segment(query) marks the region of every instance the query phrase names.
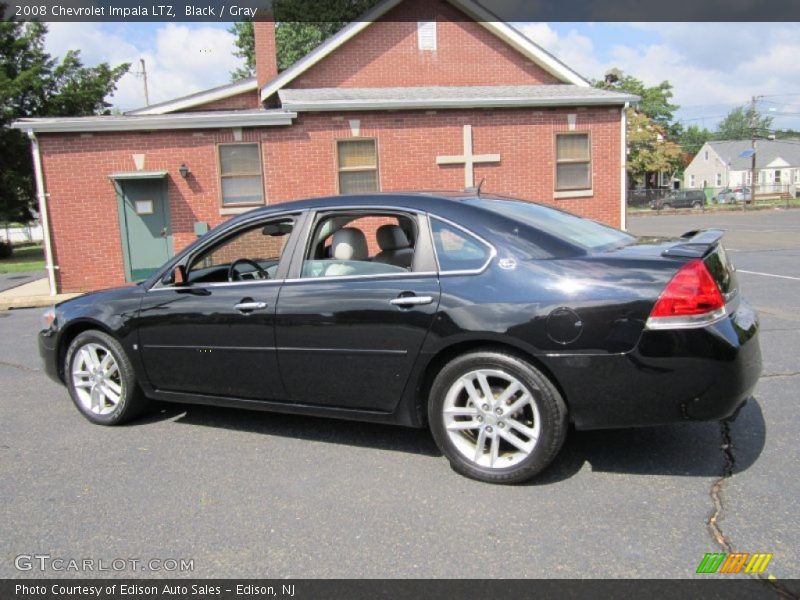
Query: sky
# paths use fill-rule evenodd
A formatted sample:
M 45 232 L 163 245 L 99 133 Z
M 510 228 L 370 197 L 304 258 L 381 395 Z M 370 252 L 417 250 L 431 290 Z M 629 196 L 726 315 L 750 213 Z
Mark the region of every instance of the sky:
M 800 128 L 800 23 L 514 23 L 522 32 L 585 77 L 599 80 L 609 68 L 618 68 L 651 86 L 667 79 L 674 87 L 674 102 L 682 107 L 675 116 L 685 124 L 713 128 L 732 109 L 757 96 L 759 110 L 772 116 L 774 128 Z M 234 36 L 226 30 L 231 24 L 203 23 L 54 23 L 50 24 L 45 48 L 53 55 L 60 56 L 69 49 L 80 49 L 84 64 L 132 62 L 131 72 L 122 79 L 114 96 L 109 99 L 118 109 L 128 110 L 145 105 L 142 78 L 138 74 L 140 57 L 145 59 L 151 104 L 227 83 L 231 73 L 242 61 L 234 56 Z

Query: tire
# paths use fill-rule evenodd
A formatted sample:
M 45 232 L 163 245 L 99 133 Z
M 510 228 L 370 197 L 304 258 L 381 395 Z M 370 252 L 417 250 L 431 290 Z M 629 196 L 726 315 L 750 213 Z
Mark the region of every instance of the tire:
M 516 356 L 486 349 L 463 355 L 449 362 L 437 375 L 431 388 L 428 405 L 429 424 L 436 443 L 455 471 L 468 477 L 485 482 L 511 484 L 526 481 L 543 471 L 553 460 L 563 445 L 567 429 L 567 408 L 559 392 L 550 380 L 534 366 Z M 489 402 L 484 402 L 484 380 L 492 396 Z M 517 411 L 503 410 L 517 406 Z M 467 381 L 472 382 L 472 391 Z M 478 452 L 479 443 L 483 444 Z
M 118 425 L 130 420 L 141 414 L 147 407 L 148 401 L 137 384 L 132 364 L 121 346 L 112 336 L 97 330 L 89 330 L 81 333 L 72 341 L 66 353 L 64 372 L 70 395 L 77 408 L 91 422 L 104 425 Z
M 667 203 L 663 203 L 661 207 L 662 211 L 664 209 L 670 209 L 672 208 L 671 204 Z
M 702 204 L 699 202 L 694 202 L 692 205 L 693 208 L 698 209 L 698 208 L 702 208 Z

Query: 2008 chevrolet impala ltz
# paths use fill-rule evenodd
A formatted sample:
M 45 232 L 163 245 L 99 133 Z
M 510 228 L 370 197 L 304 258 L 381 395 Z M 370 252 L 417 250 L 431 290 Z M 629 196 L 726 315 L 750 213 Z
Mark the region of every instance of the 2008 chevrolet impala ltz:
M 542 471 L 558 453 L 570 422 L 579 430 L 729 418 L 749 397 L 761 372 L 757 315 L 739 294 L 735 271 L 720 242 L 722 230 L 692 231 L 677 239 L 640 238 L 546 206 L 478 194 L 417 194 L 337 196 L 269 206 L 243 214 L 210 231 L 138 285 L 88 294 L 60 304 L 46 312 L 39 342 L 48 374 L 66 384 L 76 406 L 91 422 L 114 425 L 138 416 L 151 400 L 208 404 L 345 418 L 429 428 L 440 448 L 458 472 L 488 482 L 520 482 Z

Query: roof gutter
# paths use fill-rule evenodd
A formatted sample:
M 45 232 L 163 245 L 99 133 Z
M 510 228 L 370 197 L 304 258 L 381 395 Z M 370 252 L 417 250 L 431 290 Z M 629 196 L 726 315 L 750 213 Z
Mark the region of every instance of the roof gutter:
M 37 137 L 32 129 L 28 129 L 27 134 L 31 142 L 32 153 L 34 168 L 34 174 L 37 196 L 40 220 L 43 232 L 46 266 L 51 297 L 57 295 L 57 285 L 55 275 L 55 271 L 58 267 L 54 264 L 50 232 L 47 200 L 47 196 L 44 179 L 40 149 Z
M 283 108 L 296 112 L 305 111 L 320 111 L 392 110 L 437 109 L 481 108 L 551 107 L 582 106 L 626 106 L 631 98 L 599 98 L 561 98 L 547 99 L 503 98 L 499 99 L 459 98 L 423 100 L 419 99 L 397 100 L 288 100 L 282 101 Z
M 94 132 L 141 131 L 187 129 L 220 129 L 236 127 L 287 126 L 297 117 L 297 113 L 285 111 L 264 111 L 263 114 L 254 113 L 234 114 L 183 113 L 163 115 L 124 116 L 22 119 L 12 122 L 11 128 L 43 133 Z

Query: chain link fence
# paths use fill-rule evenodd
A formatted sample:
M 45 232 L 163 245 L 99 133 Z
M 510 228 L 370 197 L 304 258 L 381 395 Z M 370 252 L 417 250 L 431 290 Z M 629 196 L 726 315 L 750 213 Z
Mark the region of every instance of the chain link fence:
M 750 186 L 708 187 L 701 189 L 686 189 L 674 190 L 666 188 L 629 189 L 627 193 L 627 206 L 630 211 L 642 211 L 673 212 L 677 210 L 726 210 L 735 209 L 744 210 L 765 207 L 800 208 L 800 184 L 758 184 L 754 192 Z

